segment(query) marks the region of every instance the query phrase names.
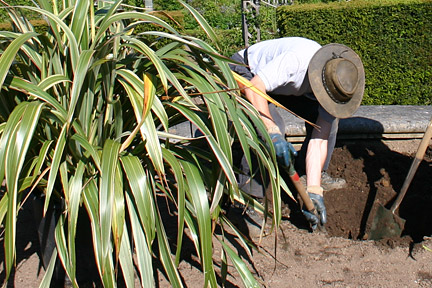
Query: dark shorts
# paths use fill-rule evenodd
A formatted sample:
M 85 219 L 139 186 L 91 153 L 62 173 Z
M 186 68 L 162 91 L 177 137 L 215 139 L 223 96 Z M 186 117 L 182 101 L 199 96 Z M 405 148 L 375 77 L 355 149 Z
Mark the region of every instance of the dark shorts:
M 242 76 L 248 80 L 251 80 L 254 76 L 254 74 L 252 73 L 247 65 L 247 56 L 246 58 L 241 56 L 239 53 L 235 53 L 231 58 L 233 60 L 239 63 L 240 64 L 229 64 L 230 69 L 238 74 Z M 247 55 L 247 53 L 243 54 L 246 55 Z

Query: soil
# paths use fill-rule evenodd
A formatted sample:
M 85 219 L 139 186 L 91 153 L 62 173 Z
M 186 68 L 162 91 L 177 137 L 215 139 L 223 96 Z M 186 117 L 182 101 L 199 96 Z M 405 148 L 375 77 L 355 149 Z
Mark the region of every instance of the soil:
M 432 211 L 432 151 L 430 146 L 419 167 L 397 214 L 406 220 L 404 231 L 400 237 L 387 238 L 378 241 L 368 240 L 371 222 L 379 204 L 389 208 L 400 190 L 407 174 L 418 146 L 419 140 L 382 142 L 378 140 L 337 143 L 329 171 L 332 176 L 345 178 L 349 187 L 326 192 L 325 199 L 328 215 L 328 221 L 325 232 L 310 232 L 296 203 L 288 198 L 284 200 L 284 218 L 278 231 L 262 238 L 252 238 L 258 249 L 249 254 L 235 237 L 228 233 L 227 238 L 234 243 L 234 248 L 253 272 L 263 287 L 432 287 Z M 38 252 L 38 241 L 33 229 L 27 229 L 31 222 L 31 215 L 24 209 L 20 215 L 17 238 L 17 267 L 7 287 L 37 287 L 44 274 Z M 183 251 L 183 258 L 180 264 L 180 272 L 187 287 L 203 287 L 203 275 L 199 268 L 199 260 L 194 251 L 193 244 L 186 242 Z M 241 280 L 230 262 L 225 287 L 243 287 Z M 163 273 L 159 271 L 155 275 L 156 287 L 170 287 Z M 215 240 L 215 262 L 220 263 L 220 247 Z M 4 281 L 3 251 L 1 251 L 0 282 Z

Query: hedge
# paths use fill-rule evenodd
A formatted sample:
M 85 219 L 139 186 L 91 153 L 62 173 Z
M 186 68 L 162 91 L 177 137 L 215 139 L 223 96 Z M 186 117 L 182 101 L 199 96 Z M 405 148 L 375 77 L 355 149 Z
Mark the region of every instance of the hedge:
M 279 7 L 277 11 L 277 22 L 281 37 L 292 36 L 301 36 L 313 39 L 322 44 L 335 43 L 342 43 L 354 49 L 361 57 L 365 68 L 366 78 L 366 86 L 363 104 L 372 105 L 431 105 L 432 98 L 432 0 L 401 0 L 381 1 L 351 0 L 353 1 L 324 4 L 309 4 L 285 6 Z
M 277 37 L 294 36 L 301 36 L 313 39 L 324 45 L 333 42 L 342 43 L 351 47 L 359 54 L 363 61 L 366 73 L 366 89 L 363 103 L 369 105 L 389 105 L 393 104 L 408 105 L 430 105 L 432 101 L 432 36 L 432 0 L 352 0 L 326 3 L 300 4 L 279 7 L 276 12 L 278 32 Z M 228 56 L 243 47 L 241 31 L 240 27 L 227 30 L 215 29 L 221 41 L 221 54 Z M 169 11 L 167 20 L 172 19 L 184 26 L 184 14 L 179 11 Z M 42 20 L 31 22 L 40 33 L 47 29 Z M 206 35 L 197 30 L 187 30 L 186 33 L 206 40 Z M 267 29 L 262 30 L 262 40 L 276 37 L 273 33 L 266 33 Z M 6 23 L 1 25 L 0 30 L 9 30 L 11 26 Z M 16 4 L 26 4 L 31 0 L 16 0 Z M 135 32 L 140 33 L 140 27 L 136 27 Z M 0 9 L 3 15 L 7 11 Z

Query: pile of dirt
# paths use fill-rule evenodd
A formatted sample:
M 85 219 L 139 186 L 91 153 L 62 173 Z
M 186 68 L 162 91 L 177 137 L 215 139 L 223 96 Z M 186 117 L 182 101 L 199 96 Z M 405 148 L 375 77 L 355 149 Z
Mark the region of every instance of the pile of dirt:
M 348 187 L 340 191 L 336 190 L 328 192 L 325 197 L 329 221 L 327 228 L 330 235 L 352 239 L 367 239 L 370 228 L 371 222 L 375 215 L 375 210 L 379 204 L 389 209 L 393 203 L 403 184 L 414 157 L 416 153 L 401 153 L 390 149 L 380 141 L 369 141 L 364 143 L 347 144 L 337 148 L 330 166 L 330 173 L 335 176 L 339 176 L 347 179 Z M 392 239 L 392 243 L 399 242 L 405 243 L 411 241 L 417 243 L 422 241 L 424 236 L 430 236 L 432 232 L 432 185 L 431 150 L 429 147 L 424 159 L 420 165 L 401 205 L 398 213 L 406 222 L 402 238 Z

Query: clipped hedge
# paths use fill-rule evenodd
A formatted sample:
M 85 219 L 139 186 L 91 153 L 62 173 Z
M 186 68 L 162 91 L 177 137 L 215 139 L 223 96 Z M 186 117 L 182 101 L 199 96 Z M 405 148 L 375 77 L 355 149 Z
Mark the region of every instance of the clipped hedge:
M 431 105 L 432 99 L 432 0 L 392 0 L 388 1 L 376 0 L 353 0 L 348 2 L 294 5 L 279 7 L 277 11 L 277 22 L 281 37 L 290 36 L 301 36 L 313 39 L 324 45 L 333 42 L 345 44 L 357 52 L 363 60 L 366 76 L 366 86 L 363 104 L 372 105 Z

